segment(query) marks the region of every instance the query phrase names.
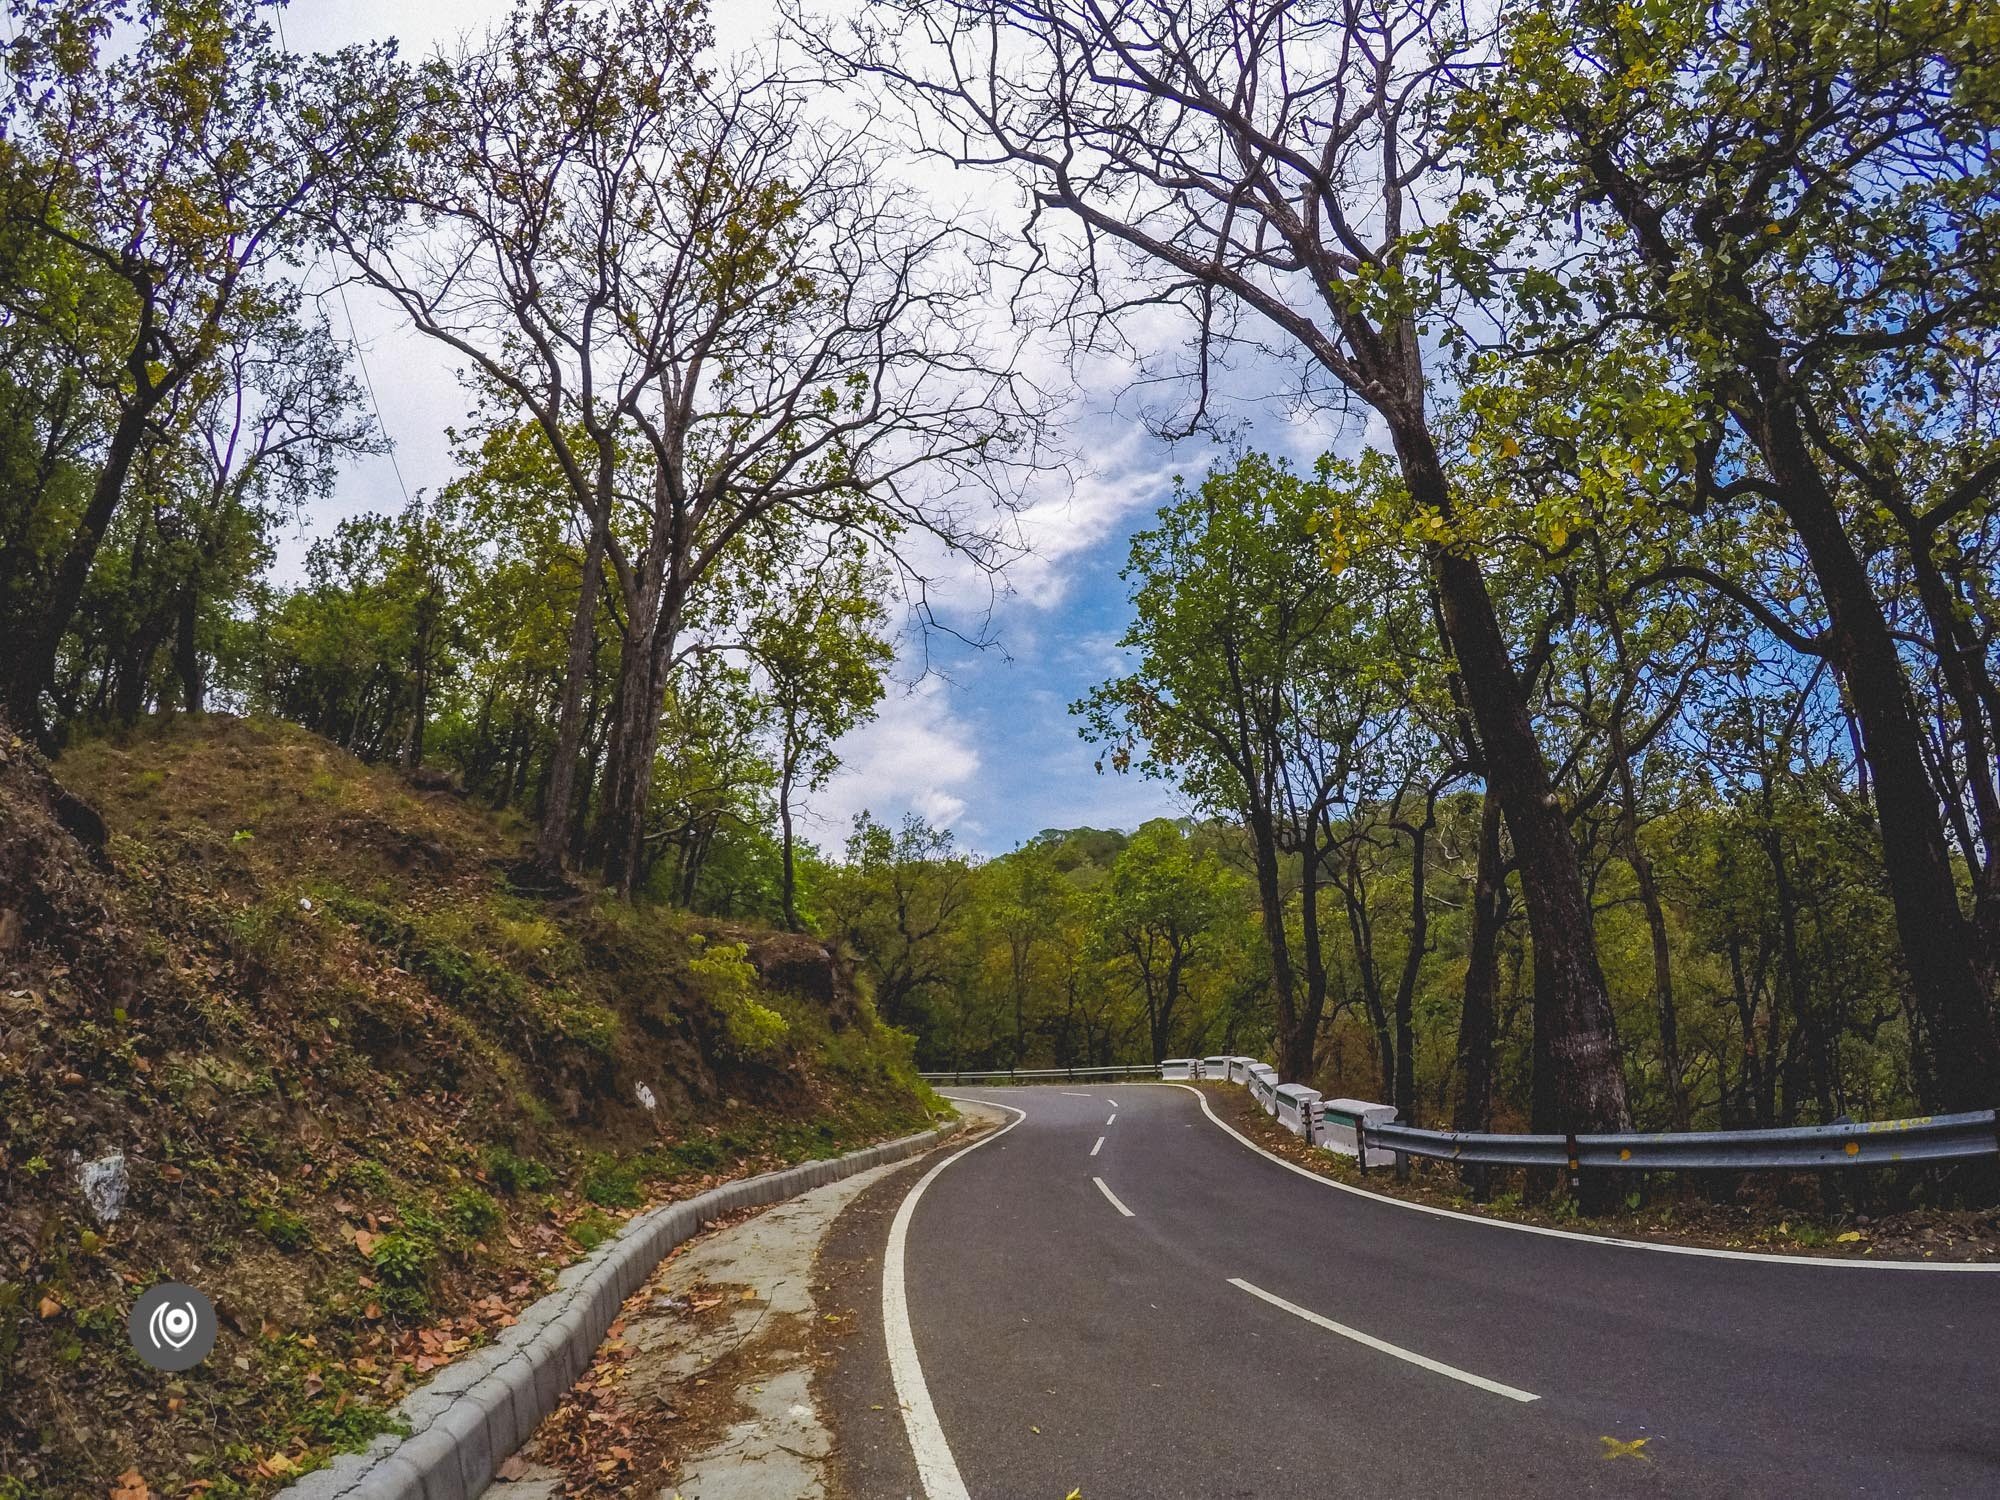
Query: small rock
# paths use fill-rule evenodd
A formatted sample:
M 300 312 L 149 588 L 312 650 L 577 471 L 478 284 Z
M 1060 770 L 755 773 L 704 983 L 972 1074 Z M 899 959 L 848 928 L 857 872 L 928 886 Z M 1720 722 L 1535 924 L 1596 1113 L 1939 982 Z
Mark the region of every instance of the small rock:
M 656 1096 L 647 1084 L 639 1081 L 636 1085 L 636 1093 L 638 1101 L 642 1107 L 649 1111 L 654 1111 L 657 1107 Z
M 120 1216 L 130 1189 L 126 1161 L 122 1153 L 114 1152 L 106 1156 L 81 1164 L 77 1172 L 78 1184 L 89 1207 L 101 1223 L 108 1223 Z
M 314 903 L 308 898 L 302 896 L 299 900 L 299 909 L 303 912 L 310 913 L 315 910 Z

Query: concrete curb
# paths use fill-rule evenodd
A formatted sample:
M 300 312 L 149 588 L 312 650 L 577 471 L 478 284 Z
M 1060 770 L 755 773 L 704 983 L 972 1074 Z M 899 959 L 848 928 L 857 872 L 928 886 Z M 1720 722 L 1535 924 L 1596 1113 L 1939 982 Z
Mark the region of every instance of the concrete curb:
M 360 1452 L 344 1454 L 281 1492 L 282 1500 L 477 1500 L 507 1457 L 524 1444 L 591 1362 L 624 1301 L 643 1284 L 669 1252 L 695 1235 L 706 1222 L 740 1209 L 768 1206 L 820 1186 L 917 1155 L 959 1130 L 961 1121 L 835 1158 L 733 1182 L 688 1200 L 663 1206 L 632 1218 L 618 1235 L 561 1273 L 553 1290 L 530 1307 L 492 1343 L 448 1367 L 398 1405 L 395 1416 L 410 1428 L 409 1436 L 385 1433 Z

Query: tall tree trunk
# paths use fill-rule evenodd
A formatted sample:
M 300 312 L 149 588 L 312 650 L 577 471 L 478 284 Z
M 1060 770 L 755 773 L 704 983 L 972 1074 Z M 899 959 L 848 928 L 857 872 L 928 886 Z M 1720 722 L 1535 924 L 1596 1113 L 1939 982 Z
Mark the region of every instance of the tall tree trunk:
M 1323 939 L 1320 930 L 1321 850 L 1314 820 L 1309 820 L 1305 829 L 1300 888 L 1301 919 L 1305 996 L 1299 1020 L 1307 1039 L 1307 1067 L 1290 1075 L 1302 1082 L 1316 1078 L 1318 1037 L 1329 991 Z M 1237 1022 L 1232 1017 L 1232 1036 Z
M 1620 789 L 1620 838 L 1628 865 L 1634 874 L 1651 941 L 1656 1015 L 1672 1130 L 1685 1131 L 1692 1127 L 1692 1109 L 1679 1047 L 1676 1002 L 1673 988 L 1670 937 L 1653 867 L 1640 842 L 1637 792 L 1619 709 L 1614 705 L 1610 721 L 1610 749 Z
M 1245 826 L 1250 835 L 1262 930 L 1269 957 L 1271 988 L 1277 1023 L 1278 1067 L 1283 1077 L 1305 1080 L 1311 1073 L 1313 1037 L 1302 1036 L 1296 1006 L 1296 983 L 1286 930 L 1276 833 L 1269 807 L 1258 807 L 1254 804 L 1246 811 Z
M 1410 886 L 1409 940 L 1394 999 L 1395 1044 L 1396 1054 L 1393 1102 L 1403 1123 L 1419 1125 L 1415 1082 L 1413 1008 L 1414 991 L 1427 940 L 1428 916 L 1426 900 L 1427 824 L 1410 830 L 1412 844 Z
M 1366 891 L 1355 850 L 1351 846 L 1347 859 L 1348 879 L 1342 890 L 1355 951 L 1357 972 L 1365 1010 L 1373 1034 L 1378 1070 L 1380 1097 L 1386 1101 L 1392 1099 L 1395 1089 L 1395 1046 L 1374 955 L 1372 924 L 1366 909 Z
M 595 655 L 597 617 L 607 537 L 605 519 L 593 513 L 584 557 L 576 611 L 571 623 L 555 741 L 534 860 L 545 872 L 560 873 L 572 834 L 578 758 L 585 727 L 583 704 L 586 683 L 591 676 Z
M 205 686 L 198 637 L 198 599 L 194 586 L 188 583 L 181 591 L 178 603 L 178 617 L 175 648 L 175 665 L 181 688 L 184 709 L 190 716 L 199 716 L 205 711 Z
M 1828 610 L 1830 653 L 1862 728 L 1887 876 L 1906 970 L 1931 1039 L 1935 1084 L 1928 1106 L 1939 1111 L 1979 1110 L 1994 1104 L 2000 1061 L 1989 996 L 1980 980 L 1970 928 L 1961 910 L 1935 791 L 1923 760 L 1921 733 L 1897 647 L 1865 566 L 1845 530 L 1837 503 L 1805 442 L 1782 375 L 1767 374 L 1745 422 L 1770 468 L 1779 502 L 1808 554 Z
M 79 604 L 95 557 L 121 498 L 130 467 L 141 446 L 155 401 L 136 401 L 121 414 L 113 430 L 89 500 L 75 528 L 32 632 L 22 642 L 7 683 L 5 706 L 11 721 L 25 733 L 40 736 L 46 732 L 39 707 L 41 696 L 53 684 L 59 647 Z
M 1908 516 L 1907 507 L 1899 507 L 1908 539 L 1912 574 L 1935 644 L 1940 671 L 1958 718 L 1966 765 L 1966 786 L 1977 821 L 1977 843 L 1966 833 L 1960 834 L 1974 893 L 1973 940 L 1981 983 L 1990 996 L 2000 989 L 2000 780 L 1996 780 L 1991 705 L 1999 698 L 1982 649 L 1969 635 L 1944 576 L 1931 552 L 1935 534 Z M 1956 804 L 1958 799 L 1941 785 L 1940 789 Z
M 600 839 L 605 879 L 619 894 L 630 897 L 637 881 L 662 703 L 657 687 L 656 656 L 662 626 L 656 615 L 651 619 L 630 618 L 621 658 L 611 759 L 606 772 L 607 787 L 600 814 Z
M 1533 1086 L 1534 1130 L 1548 1132 L 1625 1130 L 1631 1122 L 1614 1021 L 1569 822 L 1541 754 L 1523 685 L 1514 670 L 1486 582 L 1475 559 L 1435 546 L 1427 558 L 1444 611 L 1447 639 L 1483 749 L 1489 789 L 1500 801 L 1512 839 L 1533 946 L 1536 975 L 1534 1021 L 1537 1068 Z M 1390 423 L 1402 473 L 1413 502 L 1448 516 L 1452 499 L 1430 434 L 1420 421 Z
M 796 900 L 795 838 L 791 798 L 795 769 L 789 757 L 780 778 L 778 806 L 781 826 L 781 897 L 783 923 L 788 932 L 800 931 Z
M 1456 1061 L 1463 1085 L 1453 1117 L 1453 1129 L 1463 1132 L 1480 1132 L 1491 1128 L 1496 1007 L 1499 978 L 1498 941 L 1504 914 L 1505 873 L 1501 843 L 1501 810 L 1497 799 L 1489 793 L 1482 797 L 1480 840 L 1473 895 L 1466 975 L 1464 981 Z
M 143 710 L 160 641 L 166 629 L 159 611 L 153 610 L 141 620 L 119 667 L 117 689 L 114 697 L 113 712 L 119 723 L 129 726 L 135 722 Z

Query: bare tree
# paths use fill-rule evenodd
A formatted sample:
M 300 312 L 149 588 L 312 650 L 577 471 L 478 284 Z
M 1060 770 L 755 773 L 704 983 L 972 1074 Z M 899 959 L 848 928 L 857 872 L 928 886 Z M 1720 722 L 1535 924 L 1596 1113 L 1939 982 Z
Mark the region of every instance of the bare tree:
M 1027 284 L 1065 287 L 1052 313 L 1086 342 L 1121 337 L 1129 315 L 1171 306 L 1188 317 L 1191 402 L 1177 428 L 1191 431 L 1207 417 L 1217 373 L 1238 357 L 1290 360 L 1302 401 L 1363 405 L 1384 424 L 1411 504 L 1448 525 L 1460 509 L 1427 408 L 1419 286 L 1440 271 L 1424 257 L 1425 193 L 1440 192 L 1439 126 L 1457 81 L 1481 56 L 1464 12 L 1445 0 L 1042 0 L 881 0 L 845 31 L 794 14 L 795 28 L 827 65 L 887 84 L 930 150 L 958 165 L 999 169 L 1027 185 Z M 1427 548 L 1428 573 L 1492 791 L 1504 809 L 1521 875 L 1538 968 L 1536 1030 L 1552 1076 L 1537 1083 L 1540 1128 L 1620 1128 L 1630 1121 L 1613 1022 L 1572 836 L 1481 566 L 1466 550 L 1439 541 Z
M 814 123 L 805 90 L 781 71 L 749 63 L 707 71 L 697 61 L 710 38 L 684 7 L 651 0 L 585 5 L 529 0 L 491 41 L 406 79 L 415 146 L 396 191 L 406 215 L 345 226 L 339 240 L 355 266 L 421 330 L 458 352 L 504 404 L 531 417 L 558 460 L 586 533 L 585 565 L 537 854 L 553 867 L 567 842 L 597 591 L 608 567 L 624 632 L 596 844 L 609 879 L 627 891 L 637 876 L 664 691 L 682 652 L 689 597 L 759 530 L 815 527 L 863 534 L 907 562 L 900 540 L 917 531 L 984 568 L 1004 560 L 998 525 L 1039 413 L 1028 387 L 980 344 L 979 294 L 952 229 L 928 218 L 889 184 L 883 155 L 862 136 Z

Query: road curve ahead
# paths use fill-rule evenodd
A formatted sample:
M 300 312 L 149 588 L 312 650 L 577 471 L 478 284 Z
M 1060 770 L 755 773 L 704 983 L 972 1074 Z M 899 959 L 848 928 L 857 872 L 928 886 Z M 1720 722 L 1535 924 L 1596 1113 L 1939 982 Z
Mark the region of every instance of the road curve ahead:
M 1238 1496 L 2000 1496 L 2000 1275 L 1719 1259 L 1636 1250 L 1430 1215 L 1321 1185 L 1252 1150 L 1209 1118 L 1193 1090 L 1165 1086 L 956 1090 L 1018 1113 L 1010 1127 L 931 1167 L 896 1204 L 883 1257 L 881 1346 L 909 1442 L 877 1444 L 846 1478 L 858 1494 L 943 1500 L 1160 1500 Z

